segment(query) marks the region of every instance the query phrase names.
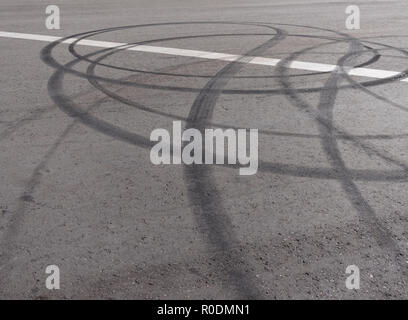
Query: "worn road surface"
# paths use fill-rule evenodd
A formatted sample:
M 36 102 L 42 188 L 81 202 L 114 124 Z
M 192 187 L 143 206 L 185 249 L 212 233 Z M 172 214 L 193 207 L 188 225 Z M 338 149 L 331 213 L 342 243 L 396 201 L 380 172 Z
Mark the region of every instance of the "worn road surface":
M 125 0 L 53 1 L 61 10 L 61 30 L 49 30 L 45 26 L 47 1 L 1 0 L 0 7 L 0 299 L 408 299 L 408 80 L 408 1 L 353 1 L 360 9 L 361 29 L 349 30 L 345 26 L 347 1 L 265 0 L 171 0 L 137 1 Z M 241 176 L 236 165 L 153 165 L 150 160 L 150 133 L 159 127 L 171 130 L 173 121 L 180 121 L 185 128 L 251 128 L 259 130 L 259 167 L 256 175 Z M 346 289 L 346 267 L 355 264 L 360 269 L 360 290 Z M 49 264 L 60 268 L 60 290 L 48 290 L 45 284 Z M 123 47 L 124 43 L 148 47 Z

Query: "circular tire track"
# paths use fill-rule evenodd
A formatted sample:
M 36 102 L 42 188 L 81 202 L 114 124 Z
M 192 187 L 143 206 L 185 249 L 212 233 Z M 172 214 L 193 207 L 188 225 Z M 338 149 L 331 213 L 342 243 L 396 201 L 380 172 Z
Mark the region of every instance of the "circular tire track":
M 202 130 L 212 123 L 212 114 L 218 97 L 223 94 L 273 94 L 288 95 L 300 105 L 297 94 L 304 93 L 321 92 L 321 97 L 317 115 L 307 110 L 316 120 L 320 133 L 317 137 L 322 140 L 322 144 L 333 166 L 332 168 L 312 168 L 260 161 L 260 171 L 314 178 L 339 180 L 353 204 L 363 200 L 363 207 L 367 214 L 364 220 L 377 235 L 382 227 L 375 219 L 375 213 L 364 199 L 354 183 L 355 180 L 374 181 L 387 181 L 406 182 L 408 178 L 407 166 L 402 162 L 385 155 L 360 141 L 364 139 L 385 139 L 394 137 L 388 135 L 354 136 L 334 126 L 332 115 L 336 95 L 339 90 L 371 87 L 397 81 L 407 76 L 408 71 L 403 71 L 401 75 L 384 79 L 367 81 L 359 83 L 344 74 L 331 73 L 324 87 L 302 88 L 293 88 L 288 81 L 292 75 L 287 75 L 283 70 L 285 64 L 306 51 L 297 52 L 282 61 L 278 69 L 278 76 L 270 76 L 280 79 L 284 88 L 263 90 L 238 90 L 224 89 L 228 80 L 235 78 L 263 78 L 262 76 L 250 77 L 236 75 L 240 71 L 239 60 L 228 64 L 214 76 L 202 75 L 196 77 L 210 78 L 204 88 L 166 86 L 145 84 L 124 80 L 107 78 L 95 75 L 95 65 L 119 70 L 124 68 L 101 63 L 104 59 L 125 48 L 104 49 L 83 56 L 76 53 L 75 46 L 79 40 L 71 44 L 69 49 L 76 59 L 64 65 L 57 62 L 52 55 L 53 49 L 63 41 L 78 36 L 82 39 L 102 33 L 140 27 L 190 24 L 242 24 L 237 22 L 181 22 L 130 26 L 97 30 L 71 36 L 47 45 L 42 51 L 41 59 L 56 70 L 48 82 L 49 94 L 63 111 L 87 125 L 103 133 L 139 147 L 149 148 L 153 145 L 147 138 L 113 125 L 103 120 L 86 113 L 72 100 L 64 94 L 63 85 L 64 74 L 69 73 L 88 80 L 91 84 L 111 98 L 143 111 L 155 113 L 162 116 L 186 121 L 187 127 L 194 127 Z M 209 244 L 217 247 L 222 254 L 217 258 L 222 261 L 226 255 L 230 255 L 236 238 L 226 236 L 232 229 L 223 208 L 221 199 L 212 180 L 210 169 L 206 166 L 185 166 L 185 176 L 191 200 L 197 210 L 196 215 L 198 222 L 205 225 L 202 229 L 207 231 Z M 111 83 L 126 86 L 181 92 L 196 92 L 198 95 L 187 118 L 179 117 L 143 106 L 134 101 L 111 93 L 100 82 Z M 401 167 L 401 170 L 364 170 L 348 169 L 342 161 L 340 152 L 336 146 L 338 138 L 350 140 L 362 149 Z M 263 296 L 254 285 L 250 276 L 235 268 L 223 270 L 229 274 L 229 283 L 239 291 L 240 297 L 251 298 Z M 302 35 L 285 33 L 285 36 L 319 38 L 333 41 L 330 43 L 351 42 L 355 46 L 357 40 L 331 30 L 304 26 L 296 26 L 336 33 L 336 37 Z M 377 62 L 382 56 L 377 51 L 365 44 L 374 44 L 405 53 L 404 50 L 371 41 L 362 41 L 357 44 L 364 49 L 357 52 L 370 51 L 374 57 L 355 67 L 363 67 Z M 241 23 L 247 25 L 269 28 L 279 31 L 273 36 L 283 41 L 282 30 L 273 27 L 281 24 Z M 182 77 L 195 77 L 190 75 L 132 69 L 126 69 L 133 72 Z M 396 250 L 395 245 L 388 245 L 392 237 L 389 232 L 383 231 L 380 246 Z M 246 55 L 263 52 L 273 46 L 275 39 L 249 52 Z M 74 66 L 83 60 L 90 63 L 86 73 L 74 70 Z M 130 44 L 125 47 L 155 42 L 174 40 L 187 37 L 174 37 Z M 357 54 L 355 48 L 339 60 L 340 65 L 352 56 Z M 351 84 L 339 85 L 341 77 L 347 78 Z M 295 76 L 311 76 L 324 73 L 309 73 Z M 95 60 L 89 58 L 99 54 L 104 54 Z M 301 105 L 301 109 L 310 109 L 308 105 Z M 206 197 L 195 197 L 201 193 L 205 193 Z M 241 258 L 234 256 L 233 260 L 237 261 Z M 211 35 L 189 37 L 210 37 Z M 405 137 L 405 135 L 395 135 L 395 137 Z M 360 213 L 362 208 L 355 206 Z M 230 36 L 225 34 L 213 36 Z M 383 101 L 390 101 L 383 97 Z

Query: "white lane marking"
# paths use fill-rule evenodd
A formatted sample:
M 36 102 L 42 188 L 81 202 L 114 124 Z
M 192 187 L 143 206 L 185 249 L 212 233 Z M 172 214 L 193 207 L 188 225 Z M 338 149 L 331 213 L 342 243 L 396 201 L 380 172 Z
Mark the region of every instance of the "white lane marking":
M 84 39 L 78 42 L 78 45 L 108 48 L 123 47 L 123 50 L 164 54 L 179 56 L 193 57 L 205 59 L 228 61 L 236 61 L 244 56 L 239 55 L 193 50 L 154 46 L 143 45 L 133 46 L 131 44 L 114 42 L 91 40 Z M 355 76 L 382 79 L 399 75 L 401 72 L 376 69 L 362 68 L 354 68 L 347 70 L 348 75 Z M 288 65 L 286 65 L 287 68 L 317 72 L 330 72 L 335 70 L 339 67 L 337 65 L 297 61 L 293 61 Z M 62 37 L 32 34 L 9 32 L 0 31 L 0 37 L 51 42 L 62 39 Z M 248 56 L 243 63 L 270 66 L 275 66 L 282 60 L 273 58 L 257 57 Z M 71 44 L 78 39 L 71 38 L 62 42 Z M 408 83 L 408 77 L 400 80 Z

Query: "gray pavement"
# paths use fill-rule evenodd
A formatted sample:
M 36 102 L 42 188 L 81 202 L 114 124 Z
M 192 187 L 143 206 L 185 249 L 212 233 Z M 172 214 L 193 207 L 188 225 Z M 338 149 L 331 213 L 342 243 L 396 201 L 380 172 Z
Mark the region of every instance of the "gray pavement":
M 347 30 L 345 26 L 347 1 L 185 0 L 123 1 L 52 1 L 61 8 L 61 30 L 48 30 L 45 26 L 45 8 L 50 1 L 2 0 L 0 6 L 0 31 L 65 37 L 83 32 L 93 40 L 130 43 L 156 40 L 150 45 L 243 55 L 252 51 L 256 56 L 284 59 L 278 67 L 142 52 L 114 51 L 104 57 L 96 47 L 57 44 L 54 49 L 45 41 L 0 38 L 0 299 L 389 299 L 408 298 L 408 107 L 406 103 L 408 83 L 396 78 L 349 77 L 341 72 L 325 73 L 292 69 L 284 65 L 293 60 L 404 72 L 408 53 L 408 1 L 353 1 L 361 10 L 361 30 Z M 170 129 L 176 119 L 210 127 L 259 128 L 259 170 L 255 176 L 241 176 L 233 166 L 153 165 L 150 160 L 149 134 L 156 128 Z M 45 286 L 47 265 L 58 265 L 61 273 L 61 289 L 49 291 Z M 347 290 L 345 283 L 349 264 L 360 267 L 360 290 Z M 103 34 L 89 33 L 104 28 Z

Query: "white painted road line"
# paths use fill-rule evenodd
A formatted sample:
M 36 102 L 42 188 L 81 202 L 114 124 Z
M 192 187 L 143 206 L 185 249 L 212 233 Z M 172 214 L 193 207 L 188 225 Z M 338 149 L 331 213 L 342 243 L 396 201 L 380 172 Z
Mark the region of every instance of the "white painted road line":
M 198 58 L 215 60 L 230 61 L 236 61 L 244 56 L 238 55 L 221 53 L 204 51 L 193 50 L 153 46 L 141 45 L 133 47 L 131 44 L 114 42 L 91 40 L 84 39 L 77 43 L 79 45 L 106 48 L 112 48 L 125 46 L 124 50 L 154 53 Z M 355 68 L 347 71 L 348 75 L 380 79 L 396 76 L 401 72 L 364 68 Z M 297 61 L 292 61 L 286 68 L 318 72 L 330 72 L 335 70 L 338 66 L 330 64 L 326 64 Z M 0 31 L 0 37 L 7 38 L 53 42 L 62 39 L 62 37 L 49 36 L 45 35 L 32 34 L 9 32 Z M 282 60 L 262 57 L 247 57 L 243 63 L 270 66 L 275 66 Z M 71 38 L 62 42 L 71 44 L 78 39 Z M 408 77 L 399 81 L 408 82 Z

